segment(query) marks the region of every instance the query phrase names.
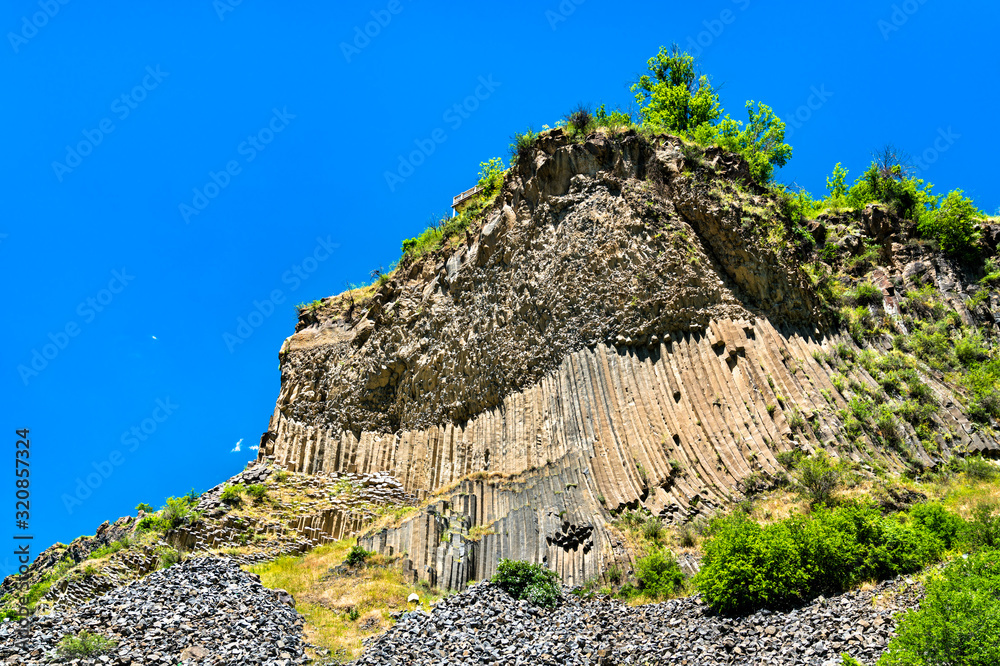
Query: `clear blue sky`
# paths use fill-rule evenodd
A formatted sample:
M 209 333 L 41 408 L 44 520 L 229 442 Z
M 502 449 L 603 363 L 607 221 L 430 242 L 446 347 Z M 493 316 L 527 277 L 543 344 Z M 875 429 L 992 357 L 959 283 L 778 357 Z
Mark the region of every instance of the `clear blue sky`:
M 475 184 L 479 161 L 504 154 L 512 132 L 555 122 L 578 102 L 628 105 L 628 85 L 662 43 L 699 44 L 701 66 L 722 89 L 725 108 L 741 120 L 746 99 L 765 101 L 784 119 L 801 118 L 790 139 L 795 156 L 778 178 L 822 194 L 826 176 L 838 160 L 859 176 L 873 148 L 891 140 L 917 157 L 929 150 L 925 174 L 942 191 L 960 186 L 990 213 L 1000 206 L 992 165 L 1000 139 L 983 128 L 1000 104 L 997 80 L 999 53 L 992 45 L 1000 10 L 994 3 L 907 2 L 765 3 L 760 0 L 632 3 L 628 6 L 600 0 L 437 5 L 417 2 L 279 3 L 188 0 L 161 6 L 121 1 L 10 0 L 0 14 L 5 140 L 0 156 L 5 209 L 0 226 L 0 258 L 3 269 L 3 446 L 7 465 L 0 474 L 0 574 L 14 571 L 12 534 L 34 534 L 36 554 L 55 540 L 68 541 L 146 501 L 159 506 L 165 497 L 208 488 L 243 468 L 268 421 L 279 387 L 277 351 L 296 323 L 293 304 L 333 294 L 398 258 L 401 239 L 420 232 L 430 217 L 447 211 L 452 195 Z M 31 428 L 31 529 L 15 529 L 14 430 Z M 412 173 L 398 162 L 423 145 Z

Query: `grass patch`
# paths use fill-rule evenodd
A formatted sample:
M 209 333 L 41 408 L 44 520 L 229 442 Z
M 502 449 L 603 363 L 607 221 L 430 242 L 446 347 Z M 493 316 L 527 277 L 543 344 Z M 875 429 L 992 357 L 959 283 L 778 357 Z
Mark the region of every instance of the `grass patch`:
M 367 558 L 367 566 L 342 574 L 334 574 L 330 571 L 342 564 L 357 543 L 352 539 L 346 539 L 316 549 L 302 556 L 287 556 L 249 569 L 259 575 L 263 584 L 269 588 L 286 590 L 295 597 L 298 611 L 306 618 L 305 638 L 309 642 L 329 650 L 335 659 L 345 661 L 353 660 L 362 653 L 361 638 L 387 630 L 393 623 L 390 613 L 409 608 L 406 599 L 412 592 L 420 595 L 422 604 L 427 610 L 430 602 L 443 598 L 442 592 L 411 584 L 404 579 L 401 569 L 382 555 L 372 555 Z

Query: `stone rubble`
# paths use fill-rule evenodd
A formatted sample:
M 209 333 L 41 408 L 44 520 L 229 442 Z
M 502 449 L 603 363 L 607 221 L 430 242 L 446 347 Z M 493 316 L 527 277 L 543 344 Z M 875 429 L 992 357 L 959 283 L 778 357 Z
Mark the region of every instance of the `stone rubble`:
M 405 613 L 389 632 L 371 641 L 356 665 L 484 665 L 557 664 L 566 666 L 636 664 L 684 664 L 692 666 L 767 664 L 774 666 L 839 666 L 844 651 L 868 665 L 875 662 L 895 632 L 895 614 L 917 606 L 923 589 L 910 579 L 896 579 L 867 590 L 852 592 L 786 612 L 761 611 L 744 617 L 722 617 L 711 614 L 697 596 L 656 604 L 633 607 L 605 598 L 587 600 L 565 593 L 563 603 L 552 610 L 536 608 L 525 601 L 516 601 L 492 583 L 480 583 L 439 603 L 430 614 L 418 611 Z
M 30 618 L 27 633 L 9 621 L 0 625 L 0 663 L 14 665 L 61 663 L 98 664 L 103 666 L 206 665 L 237 665 L 262 664 L 285 666 L 306 663 L 302 633 L 304 619 L 294 610 L 294 601 L 286 591 L 265 589 L 256 575 L 244 572 L 231 560 L 201 557 L 164 569 L 69 611 Z M 105 655 L 71 660 L 58 655 L 57 647 L 63 636 L 84 630 L 116 640 L 118 645 Z

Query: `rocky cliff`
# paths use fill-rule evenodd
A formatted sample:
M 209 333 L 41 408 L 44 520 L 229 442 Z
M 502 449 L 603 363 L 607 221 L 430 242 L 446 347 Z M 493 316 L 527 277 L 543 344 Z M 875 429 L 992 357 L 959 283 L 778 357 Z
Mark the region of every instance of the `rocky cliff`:
M 643 506 L 668 521 L 684 522 L 782 479 L 781 451 L 825 449 L 870 471 L 932 466 L 957 452 L 998 450 L 992 430 L 973 428 L 961 407 L 966 401 L 941 372 L 914 363 L 919 382 L 936 408 L 925 414 L 927 430 L 903 420 L 889 433 L 850 424 L 852 399 L 882 391 L 871 364 L 853 362 L 860 342 L 840 328 L 802 264 L 808 259 L 779 200 L 752 184 L 740 159 L 711 148 L 702 154 L 674 137 L 595 133 L 580 142 L 557 130 L 542 135 L 532 154 L 508 174 L 501 192 L 466 233 L 423 257 L 406 257 L 388 281 L 363 293 L 342 293 L 303 313 L 296 332 L 281 346 L 281 391 L 259 457 L 296 473 L 388 473 L 420 501 L 417 513 L 361 539 L 366 548 L 404 555 L 412 577 L 452 590 L 490 575 L 501 556 L 547 563 L 571 585 L 602 576 L 611 565 L 633 557 L 611 523 L 618 511 Z M 825 219 L 810 229 L 820 243 L 840 222 L 865 227 L 884 249 L 880 316 L 898 315 L 896 289 L 919 274 L 934 281 L 973 320 L 948 263 L 912 255 L 921 249 L 903 245 L 898 220 L 876 208 L 853 220 Z M 864 342 L 869 359 L 890 352 L 892 340 Z

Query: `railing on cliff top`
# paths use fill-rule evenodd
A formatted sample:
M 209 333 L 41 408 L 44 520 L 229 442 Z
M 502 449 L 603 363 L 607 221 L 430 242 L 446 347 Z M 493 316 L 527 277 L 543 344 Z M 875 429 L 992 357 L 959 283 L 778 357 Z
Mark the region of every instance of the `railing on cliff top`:
M 453 197 L 453 201 L 452 205 L 453 211 L 453 216 L 457 212 L 457 208 L 464 203 L 483 190 L 482 186 L 476 186 Z

